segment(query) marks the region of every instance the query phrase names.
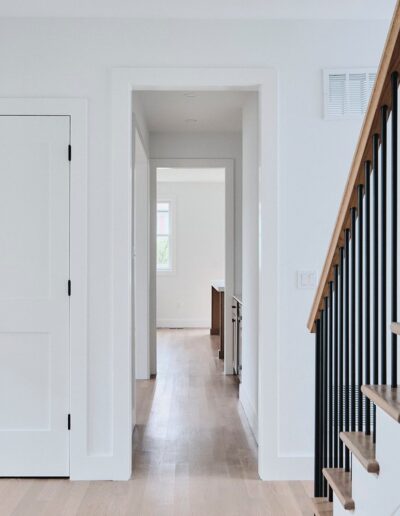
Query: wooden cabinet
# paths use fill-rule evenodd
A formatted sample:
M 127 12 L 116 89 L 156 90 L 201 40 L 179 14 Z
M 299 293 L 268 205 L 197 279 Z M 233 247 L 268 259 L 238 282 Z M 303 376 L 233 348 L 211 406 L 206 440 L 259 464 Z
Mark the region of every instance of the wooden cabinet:
M 211 287 L 211 324 L 210 335 L 220 335 L 220 341 L 219 358 L 222 359 L 224 358 L 224 317 L 225 313 L 224 304 L 224 287 L 223 282 L 214 282 Z
M 234 372 L 238 377 L 241 381 L 242 363 L 242 303 L 239 297 L 234 296 L 232 299 L 232 321 L 233 329 L 232 333 L 233 337 L 233 368 Z

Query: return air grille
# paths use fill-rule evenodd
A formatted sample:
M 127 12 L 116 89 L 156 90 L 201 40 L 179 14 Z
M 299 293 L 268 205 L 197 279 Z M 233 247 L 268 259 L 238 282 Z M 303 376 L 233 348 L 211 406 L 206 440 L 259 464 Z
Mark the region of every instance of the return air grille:
M 370 69 L 357 69 L 353 70 L 325 70 L 324 75 L 325 118 L 335 119 L 361 117 L 365 114 L 376 76 L 376 70 Z

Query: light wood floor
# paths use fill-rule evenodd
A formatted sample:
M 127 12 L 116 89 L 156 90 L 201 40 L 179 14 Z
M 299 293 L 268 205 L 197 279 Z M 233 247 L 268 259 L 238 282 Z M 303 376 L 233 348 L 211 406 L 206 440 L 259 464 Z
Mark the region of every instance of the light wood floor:
M 310 503 L 311 482 L 260 482 L 257 473 L 256 445 L 238 402 L 238 388 L 234 378 L 222 376 L 222 362 L 217 357 L 217 337 L 210 337 L 205 330 L 161 330 L 159 334 L 158 356 L 159 360 L 157 380 L 137 382 L 137 426 L 134 437 L 134 477 L 128 482 L 75 482 L 54 479 L 38 480 L 0 479 L 0 516 L 165 516 L 250 516 L 254 515 L 277 516 L 313 515 Z

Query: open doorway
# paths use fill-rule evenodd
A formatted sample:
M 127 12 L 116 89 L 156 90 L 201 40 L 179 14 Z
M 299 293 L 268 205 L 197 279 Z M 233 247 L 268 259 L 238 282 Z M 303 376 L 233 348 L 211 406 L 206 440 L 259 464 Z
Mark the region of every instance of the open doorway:
M 234 200 L 235 164 L 233 159 L 192 159 L 178 158 L 151 160 L 150 175 L 153 180 L 150 211 L 154 214 L 151 225 L 151 239 L 150 304 L 151 327 L 154 331 L 150 339 L 151 368 L 154 373 L 158 372 L 157 357 L 157 340 L 156 329 L 168 328 L 173 329 L 190 328 L 203 329 L 213 336 L 212 319 L 212 296 L 213 286 L 224 292 L 223 303 L 219 316 L 220 331 L 214 340 L 218 345 L 217 355 L 221 360 L 222 369 L 225 374 L 233 374 L 233 346 L 230 308 L 235 289 L 235 240 L 235 204 Z
M 165 404 L 179 417 L 169 432 L 191 432 L 190 415 L 194 410 L 203 421 L 208 421 L 206 406 L 215 397 L 230 395 L 224 401 L 229 407 L 228 411 L 219 402 L 210 425 L 226 426 L 228 432 L 236 431 L 253 444 L 249 448 L 253 473 L 257 470 L 258 392 L 258 216 L 259 161 L 258 152 L 258 96 L 256 92 L 242 91 L 135 91 L 133 95 L 134 123 L 148 158 L 148 180 L 142 193 L 134 192 L 137 210 L 143 203 L 141 196 L 148 192 L 148 349 L 144 341 L 135 330 L 136 364 L 143 363 L 143 357 L 148 357 L 148 374 L 137 383 L 136 419 L 144 433 L 138 436 L 138 462 L 142 459 L 140 452 L 146 432 L 157 440 L 162 438 L 153 434 L 155 426 L 170 425 L 161 406 Z M 144 299 L 138 285 L 147 274 L 145 268 L 135 271 L 136 285 L 136 327 L 141 324 L 139 315 Z M 217 333 L 212 318 L 213 291 L 219 293 L 219 322 Z M 246 295 L 248 312 L 241 333 L 242 309 L 242 290 Z M 196 447 L 199 443 L 196 435 L 186 445 Z M 135 243 L 135 263 L 139 265 L 138 255 L 142 252 Z M 218 443 L 209 441 L 208 455 Z M 184 392 L 177 393 L 176 382 L 182 385 Z M 191 389 L 192 384 L 198 385 L 203 394 Z M 228 445 L 234 448 L 239 445 L 239 438 Z M 241 341 L 245 343 L 243 353 L 238 349 Z M 242 235 L 243 221 L 247 227 L 246 235 Z M 142 229 L 135 226 L 138 238 Z M 233 428 L 225 418 L 235 422 Z
M 225 283 L 225 168 L 196 169 L 174 168 L 157 168 L 157 226 L 156 230 L 157 264 L 157 328 L 211 328 L 211 311 L 210 288 L 213 283 Z
M 157 292 L 157 341 L 158 373 L 166 371 L 170 362 L 171 346 L 182 341 L 182 330 L 186 330 L 185 337 L 186 345 L 196 347 L 196 341 L 201 351 L 203 337 L 217 333 L 212 331 L 212 303 L 218 307 L 219 333 L 207 341 L 211 350 L 211 357 L 218 357 L 224 360 L 224 320 L 225 308 L 219 308 L 224 299 L 226 243 L 230 244 L 230 238 L 226 238 L 225 203 L 225 168 L 159 168 L 157 170 L 156 240 Z M 220 299 L 216 301 L 211 294 L 217 287 Z M 227 251 L 233 253 L 233 245 Z M 233 211 L 232 205 L 229 211 Z

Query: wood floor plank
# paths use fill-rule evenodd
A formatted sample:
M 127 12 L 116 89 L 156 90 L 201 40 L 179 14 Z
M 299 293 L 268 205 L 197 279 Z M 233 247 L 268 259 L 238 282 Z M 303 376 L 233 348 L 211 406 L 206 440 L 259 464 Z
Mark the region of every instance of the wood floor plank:
M 223 364 L 218 358 L 218 337 L 210 336 L 208 330 L 161 330 L 158 334 L 158 374 L 156 379 L 140 381 L 136 384 L 136 406 L 137 424 L 134 435 L 133 457 L 134 469 L 133 478 L 126 482 L 73 482 L 63 479 L 40 479 L 34 480 L 0 479 L 0 516 L 7 516 L 265 516 L 312 516 L 312 482 L 261 482 L 257 470 L 257 446 L 238 399 L 238 383 L 234 377 L 223 375 Z

